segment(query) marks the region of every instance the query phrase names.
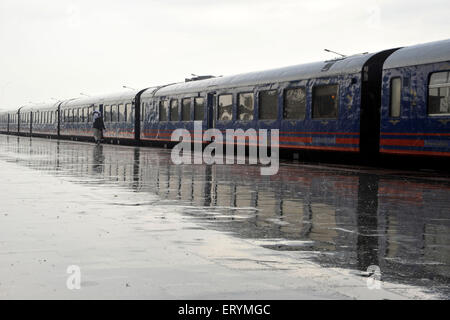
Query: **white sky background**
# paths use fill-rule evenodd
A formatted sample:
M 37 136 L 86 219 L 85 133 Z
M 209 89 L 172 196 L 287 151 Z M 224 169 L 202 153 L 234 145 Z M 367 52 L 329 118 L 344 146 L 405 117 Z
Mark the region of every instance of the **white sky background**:
M 192 73 L 199 74 L 225 75 L 272 68 L 334 58 L 335 55 L 322 51 L 327 48 L 346 54 L 378 51 L 384 49 L 450 38 L 450 5 L 448 0 L 401 0 L 397 1 L 371 0 L 366 1 L 350 0 L 228 0 L 224 1 L 196 0 L 0 0 L 0 109 L 15 108 L 30 101 L 37 102 L 76 97 L 81 93 L 92 94 L 121 91 L 123 85 L 137 88 L 182 81 Z

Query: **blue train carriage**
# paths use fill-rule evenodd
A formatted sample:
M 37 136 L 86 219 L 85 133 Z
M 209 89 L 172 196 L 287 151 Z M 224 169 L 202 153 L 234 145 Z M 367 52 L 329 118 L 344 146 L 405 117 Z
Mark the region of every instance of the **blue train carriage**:
M 47 103 L 31 104 L 19 109 L 20 119 L 19 134 L 28 136 L 57 137 L 58 133 L 58 107 L 61 102 L 51 102 Z
M 9 113 L 7 112 L 0 112 L 0 133 L 5 134 L 7 134 L 9 130 Z
M 14 135 L 18 135 L 19 125 L 19 119 L 20 121 L 19 113 L 19 109 L 17 109 L 8 112 L 8 133 Z
M 280 129 L 280 147 L 286 149 L 378 153 L 379 131 L 379 113 L 382 63 L 395 49 L 370 54 L 357 55 L 335 60 L 305 64 L 277 69 L 175 84 L 144 93 L 143 98 L 146 102 L 146 119 L 143 125 L 141 140 L 159 141 L 170 141 L 171 132 L 177 128 L 185 128 L 192 132 L 194 120 L 203 120 L 202 129 L 215 128 L 224 131 L 228 129 Z M 364 111 L 361 117 L 361 105 Z
M 142 114 L 141 120 L 140 141 L 145 142 L 167 143 L 171 141 L 171 135 L 174 130 L 180 128 L 184 128 L 188 130 L 192 133 L 194 128 L 192 120 L 203 121 L 203 130 L 207 130 L 206 121 L 207 109 L 205 97 L 202 97 L 195 92 L 195 97 L 191 92 L 166 95 L 165 88 L 171 88 L 172 84 L 169 85 L 147 88 L 140 97 Z
M 59 121 L 59 107 L 62 101 L 57 101 L 55 102 L 44 103 L 37 105 L 33 105 L 33 112 L 31 116 L 32 121 L 31 126 L 31 134 L 35 136 L 48 137 L 58 137 Z
M 27 105 L 20 108 L 19 109 L 19 119 L 18 134 L 20 135 L 27 136 L 31 136 L 31 126 L 32 118 L 33 108 L 31 105 Z
M 383 69 L 382 104 L 381 130 L 380 153 L 385 154 L 423 156 L 430 157 L 450 157 L 450 39 L 430 43 L 406 47 L 395 52 L 386 60 Z
M 127 91 L 114 94 L 104 95 L 74 99 L 63 102 L 60 107 L 60 135 L 77 139 L 90 139 L 93 135 L 93 111 L 99 111 L 103 114 L 106 129 L 104 133 L 105 140 L 116 141 L 122 139 L 131 140 L 135 140 L 135 98 L 138 91 Z

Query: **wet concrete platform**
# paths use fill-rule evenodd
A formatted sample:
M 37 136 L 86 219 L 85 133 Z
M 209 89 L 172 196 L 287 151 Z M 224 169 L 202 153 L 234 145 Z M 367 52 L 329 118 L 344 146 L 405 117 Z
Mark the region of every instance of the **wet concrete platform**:
M 93 144 L 0 135 L 0 299 L 32 298 L 93 299 L 101 298 L 138 299 L 363 299 L 432 299 L 449 297 L 450 253 L 450 178 L 440 173 L 428 172 L 413 172 L 285 162 L 276 176 L 260 176 L 259 166 L 241 165 L 171 165 L 170 150 Z M 69 290 L 66 284 L 70 264 L 81 268 L 81 290 Z M 368 266 L 378 266 L 381 272 L 381 289 L 368 288 Z

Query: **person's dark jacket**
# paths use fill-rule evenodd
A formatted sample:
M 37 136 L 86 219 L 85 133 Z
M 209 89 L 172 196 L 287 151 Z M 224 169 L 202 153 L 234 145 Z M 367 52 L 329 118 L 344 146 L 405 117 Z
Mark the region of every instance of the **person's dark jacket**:
M 106 129 L 104 123 L 103 118 L 100 116 L 96 118 L 93 124 L 93 128 L 95 128 L 101 130 L 102 130 Z

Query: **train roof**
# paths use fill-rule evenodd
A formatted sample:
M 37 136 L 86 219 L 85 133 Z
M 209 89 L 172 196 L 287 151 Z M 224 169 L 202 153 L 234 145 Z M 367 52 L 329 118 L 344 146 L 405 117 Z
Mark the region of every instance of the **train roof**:
M 241 74 L 196 81 L 184 82 L 166 86 L 156 91 L 155 96 L 164 96 L 172 94 L 180 94 L 185 93 L 236 87 L 244 86 L 270 84 L 276 82 L 281 82 L 333 76 L 343 74 L 351 74 L 361 72 L 364 65 L 375 53 L 363 54 L 351 56 L 345 58 L 333 60 L 303 64 L 262 71 Z M 147 92 L 142 95 L 147 96 L 151 93 Z
M 61 105 L 61 107 L 77 107 L 83 105 L 96 105 L 111 102 L 125 100 L 130 100 L 134 99 L 137 94 L 140 90 L 128 90 L 114 93 L 98 95 L 93 96 L 76 98 L 64 101 Z
M 23 106 L 19 109 L 21 113 L 29 111 L 40 110 L 45 110 L 56 109 L 61 102 L 62 101 L 53 102 L 55 101 L 51 102 L 33 103 L 28 104 Z
M 382 69 L 387 69 L 426 64 L 446 61 L 450 61 L 450 39 L 439 41 L 405 47 L 396 51 L 387 58 Z

